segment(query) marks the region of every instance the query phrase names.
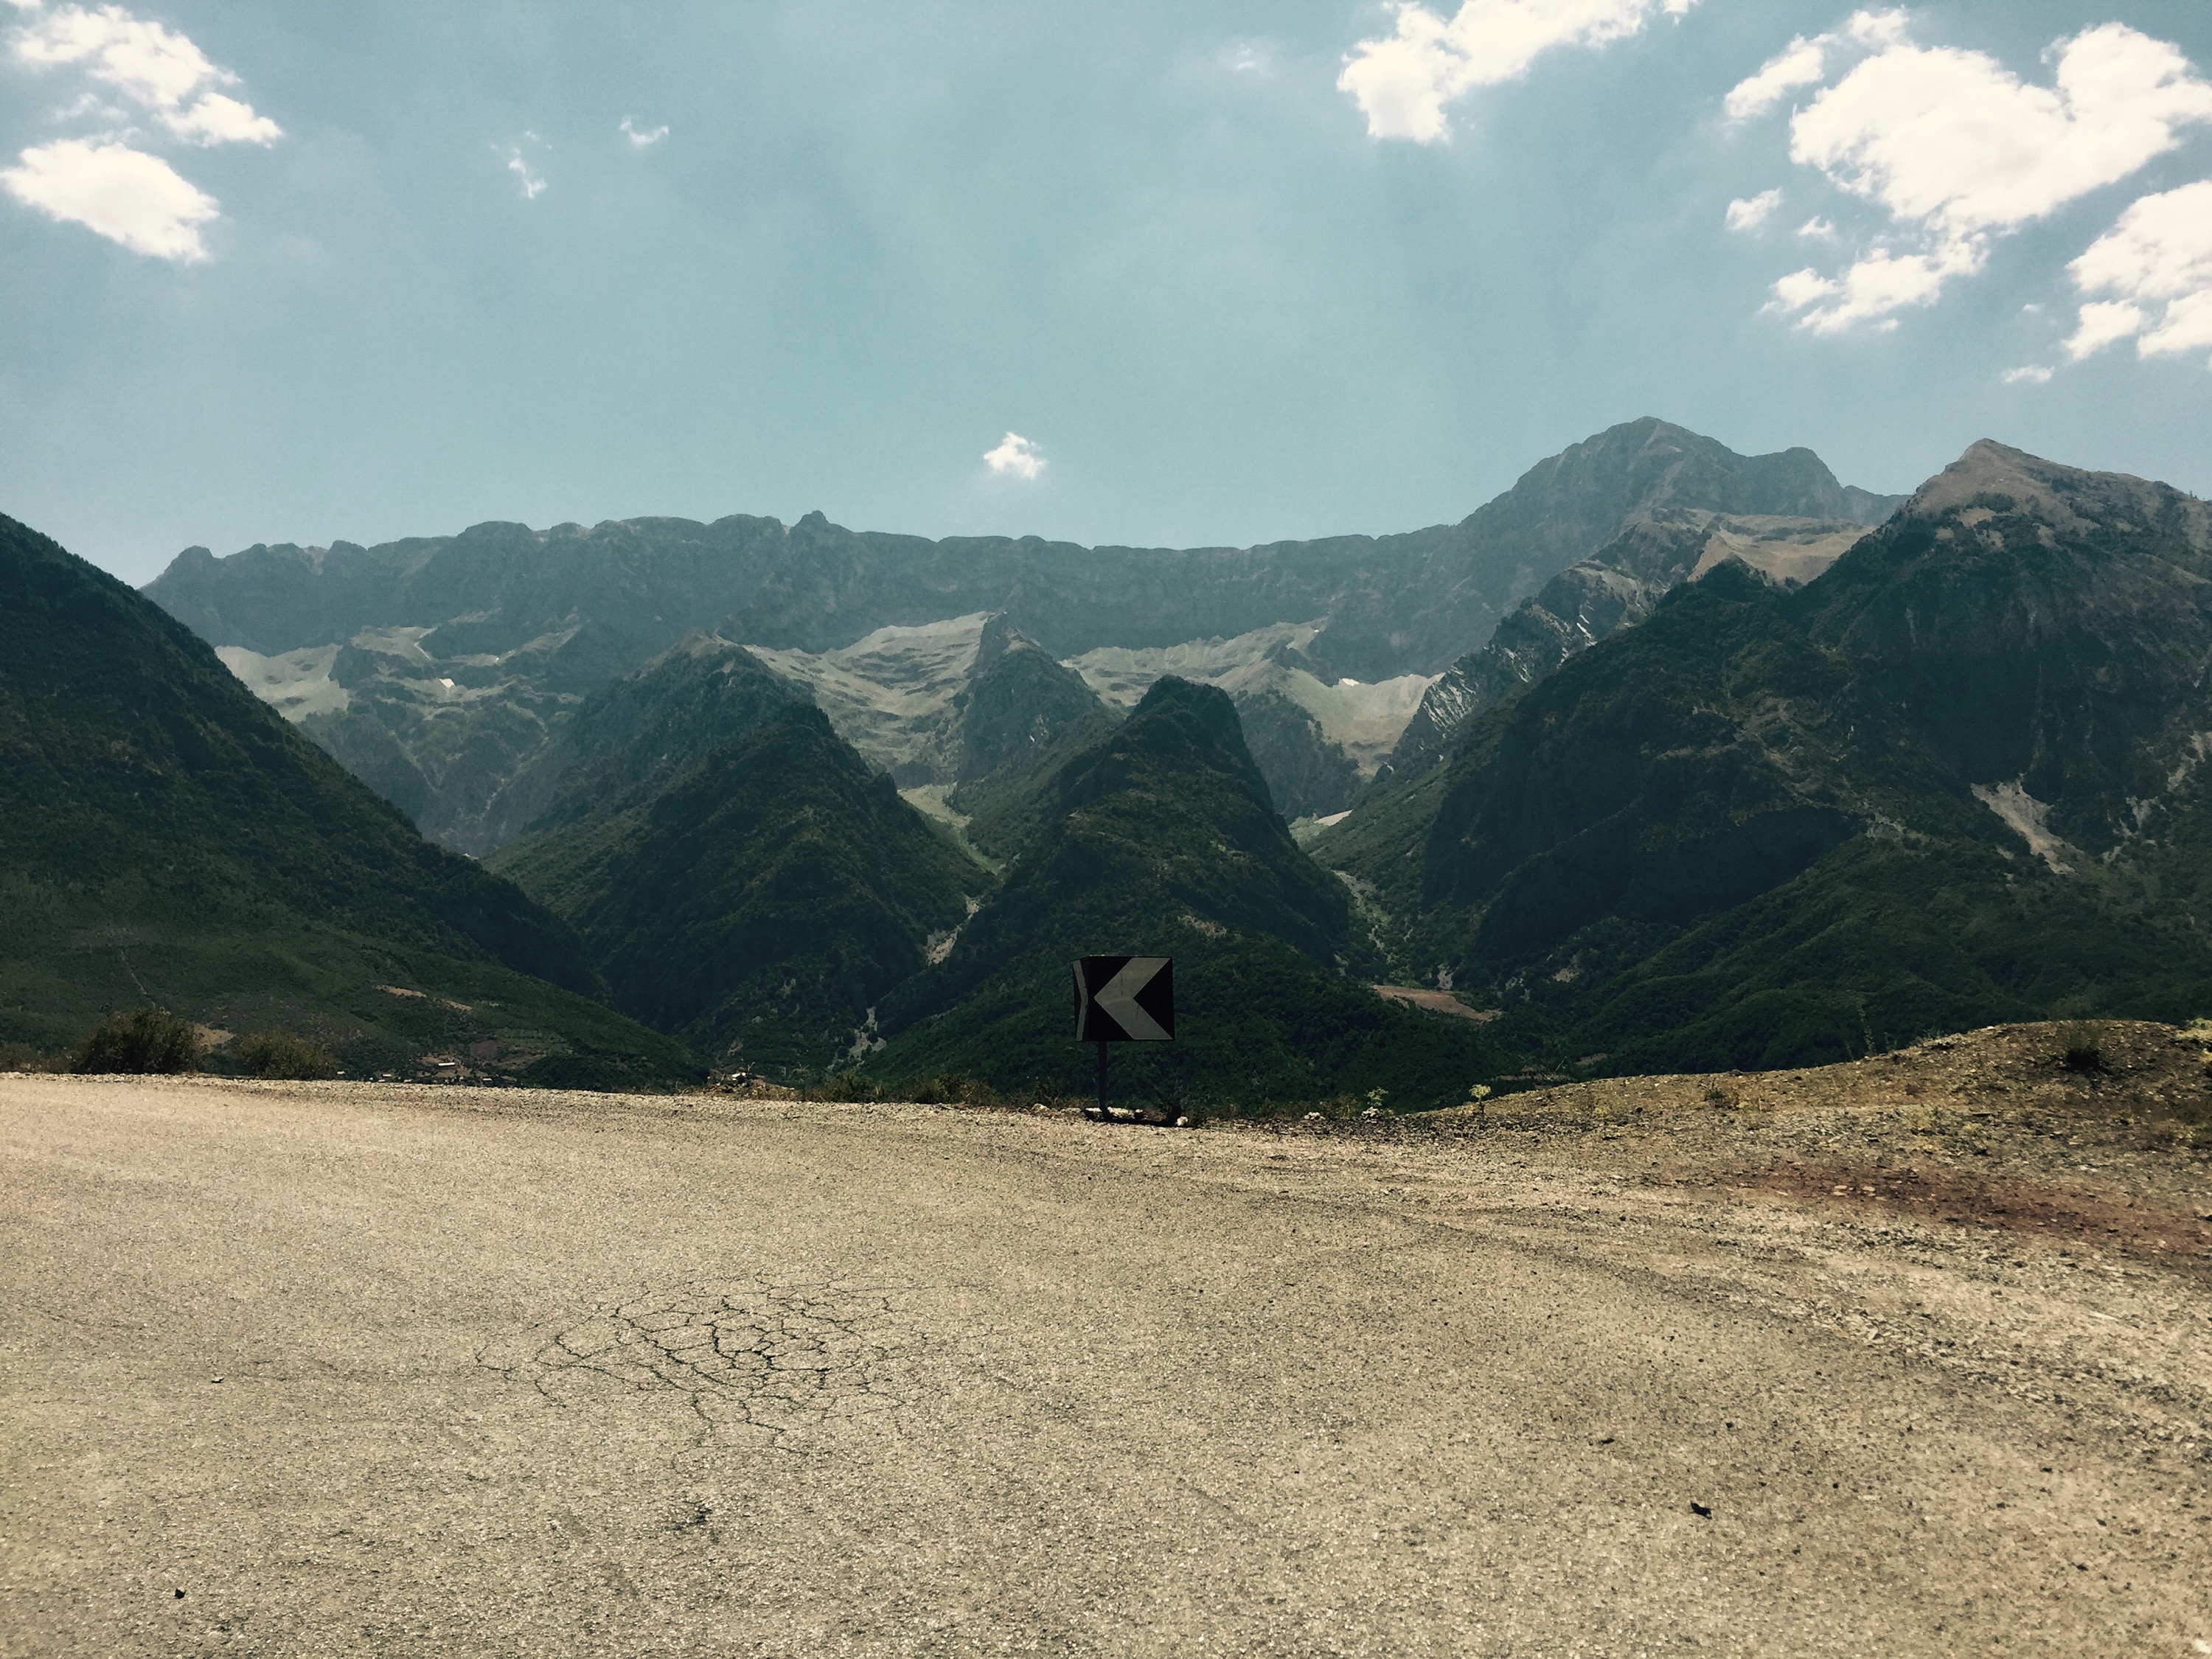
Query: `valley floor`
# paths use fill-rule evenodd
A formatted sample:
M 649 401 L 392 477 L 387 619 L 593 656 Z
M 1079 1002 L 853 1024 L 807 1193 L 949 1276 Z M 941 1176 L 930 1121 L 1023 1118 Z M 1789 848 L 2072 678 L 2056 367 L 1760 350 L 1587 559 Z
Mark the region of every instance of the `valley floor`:
M 1197 1133 L 1099 1127 L 1060 1114 L 371 1086 L 0 1076 L 0 1654 L 2198 1654 L 2212 1650 L 2212 1391 L 2204 1162 L 2158 1098 L 2202 1086 L 2197 1050 L 2139 1027 L 2091 1082 L 2051 1072 L 2033 1037 L 1993 1032 L 1894 1060 L 1782 1078 L 1628 1080 L 1521 1097 L 1437 1127 L 1232 1126 Z

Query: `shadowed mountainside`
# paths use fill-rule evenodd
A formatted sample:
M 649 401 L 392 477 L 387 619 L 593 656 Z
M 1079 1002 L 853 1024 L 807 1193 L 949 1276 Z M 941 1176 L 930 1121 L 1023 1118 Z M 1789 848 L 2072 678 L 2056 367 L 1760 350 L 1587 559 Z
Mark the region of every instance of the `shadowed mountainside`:
M 1377 797 L 1313 847 L 1398 920 L 1395 951 L 1506 1012 L 1501 1036 L 1601 1070 L 1789 1065 L 1862 1054 L 1926 1033 L 2013 1019 L 2093 1013 L 2184 1018 L 2212 1000 L 2212 805 L 2203 762 L 2212 720 L 2212 507 L 2160 484 L 2075 471 L 1982 442 L 1808 586 L 1788 591 L 1733 562 L 1668 595 L 1643 625 L 1615 635 L 1474 720 L 1445 765 Z
M 1748 458 L 1671 423 L 1647 419 L 1616 428 L 1546 464 L 1605 487 L 1581 521 L 1597 532 L 1588 550 L 1501 620 L 1494 635 L 1455 661 L 1427 693 L 1390 759 L 1389 772 L 1401 775 L 1441 757 L 1466 722 L 1498 698 L 1549 672 L 1569 655 L 1615 629 L 1642 620 L 1667 591 L 1723 556 L 1734 556 L 1787 582 L 1814 577 L 1865 529 L 1886 518 L 1903 500 L 1839 484 L 1809 449 Z
M 968 818 L 965 832 L 977 848 L 1001 861 L 1012 858 L 1049 817 L 1055 804 L 1055 779 L 1062 766 L 1113 732 L 1121 719 L 1073 672 L 994 617 L 956 708 L 960 735 L 958 782 L 947 804 Z
M 688 728 L 695 744 L 670 752 L 632 740 L 574 769 L 526 835 L 495 855 L 492 865 L 574 925 L 619 1008 L 729 1064 L 794 1082 L 820 1075 L 864 1036 L 877 999 L 926 965 L 934 938 L 948 939 L 988 876 L 899 797 L 892 781 L 865 763 L 792 688 L 762 696 L 769 676 L 744 653 L 702 641 L 595 697 L 577 719 L 579 732 Z M 723 734 L 713 741 L 694 717 L 706 703 Z M 750 718 L 731 720 L 732 687 L 745 688 L 736 698 Z
M 1620 629 L 1638 624 L 1673 588 L 1729 559 L 1758 569 L 1787 587 L 1814 580 L 1866 532 L 1864 526 L 1827 520 L 1735 516 L 1668 507 L 1632 526 L 1607 546 L 1559 574 L 1502 620 L 1488 643 L 1457 661 L 1429 690 L 1379 776 L 1383 781 L 1440 760 L 1474 715 L 1557 668 L 1567 658 Z
M 571 1058 L 639 1081 L 686 1070 L 682 1049 L 573 994 L 598 987 L 569 931 L 509 884 L 423 841 L 404 820 L 244 688 L 204 642 L 139 595 L 21 524 L 0 518 L 0 873 L 8 924 L 0 929 L 0 1036 L 46 1048 L 72 1040 L 106 1009 L 152 1000 L 213 1027 L 286 1024 L 307 1030 L 360 1066 L 412 1066 L 425 1047 L 489 1042 L 512 1066 Z
M 1494 1060 L 1471 1028 L 1385 1002 L 1346 973 L 1364 969 L 1374 952 L 1358 930 L 1343 885 L 1309 860 L 1291 839 L 1244 745 L 1234 706 L 1224 692 L 1169 678 L 1158 681 L 1120 728 L 1061 767 L 1053 780 L 1052 810 L 942 962 L 886 998 L 881 1014 L 891 1042 L 868 1068 L 891 1081 L 919 1073 L 963 1072 L 1008 1089 L 1083 1087 L 1091 1057 L 1072 1042 L 1067 963 L 1076 956 L 1108 951 L 1176 957 L 1178 1039 L 1164 1051 L 1130 1044 L 1115 1061 L 1127 1087 L 1158 1098 L 1282 1100 L 1384 1087 L 1408 1103 L 1456 1099 Z

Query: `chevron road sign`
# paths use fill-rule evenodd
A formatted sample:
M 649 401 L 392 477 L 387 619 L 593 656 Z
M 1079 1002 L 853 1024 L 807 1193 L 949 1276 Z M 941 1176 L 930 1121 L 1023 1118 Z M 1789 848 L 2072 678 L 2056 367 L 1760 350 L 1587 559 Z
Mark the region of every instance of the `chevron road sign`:
M 1078 1042 L 1170 1042 L 1175 1035 L 1171 957 L 1097 956 L 1077 959 L 1073 963 Z

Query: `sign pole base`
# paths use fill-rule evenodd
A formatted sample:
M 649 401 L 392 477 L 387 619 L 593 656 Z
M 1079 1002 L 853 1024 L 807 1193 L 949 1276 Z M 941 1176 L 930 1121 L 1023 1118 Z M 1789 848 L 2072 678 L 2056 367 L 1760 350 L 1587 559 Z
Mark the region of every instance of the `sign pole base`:
M 1097 1112 L 1098 1120 L 1103 1122 L 1107 1121 L 1107 1063 L 1108 1044 L 1103 1042 L 1097 1043 Z

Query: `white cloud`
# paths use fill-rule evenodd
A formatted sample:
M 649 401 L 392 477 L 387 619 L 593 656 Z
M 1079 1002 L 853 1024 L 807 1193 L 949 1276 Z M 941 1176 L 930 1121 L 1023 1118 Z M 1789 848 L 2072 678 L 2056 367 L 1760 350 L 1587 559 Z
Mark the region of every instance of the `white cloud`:
M 2085 303 L 2078 311 L 2076 331 L 2063 344 L 2071 360 L 2078 362 L 2109 345 L 2139 333 L 2147 319 L 2144 312 L 2136 305 L 2124 301 Z
M 1800 239 L 1815 240 L 1835 240 L 1838 233 L 1834 223 L 1823 216 L 1814 216 L 1798 227 L 1794 234 Z
M 1844 33 L 1851 43 L 1877 51 L 1907 43 L 1910 20 L 1909 14 L 1905 9 L 1891 9 L 1881 11 L 1863 10 L 1854 14 L 1848 21 Z
M 1808 268 L 1777 280 L 1769 309 L 1799 316 L 1801 325 L 1821 334 L 1839 333 L 1859 323 L 1871 322 L 1886 330 L 1898 325 L 1892 313 L 1908 306 L 1932 304 L 1947 279 L 1978 270 L 1983 254 L 1978 247 L 1970 245 L 1942 247 L 1931 254 L 1897 254 L 1881 247 L 1853 264 L 1841 277 L 1829 277 Z
M 1565 46 L 1596 46 L 1639 33 L 1656 14 L 1683 16 L 1695 0 L 1465 0 L 1449 21 L 1419 3 L 1400 3 L 1391 35 L 1359 41 L 1336 84 L 1353 97 L 1364 115 L 1370 137 L 1435 143 L 1449 137 L 1444 106 L 1480 87 L 1499 84 L 1522 77 L 1542 52 Z
M 75 68 L 109 94 L 86 91 L 54 114 L 58 121 L 97 118 L 110 128 L 88 137 L 59 139 L 26 149 L 0 180 L 15 198 L 59 221 L 78 223 L 139 253 L 185 263 L 209 257 L 198 228 L 220 215 L 219 203 L 179 174 L 167 161 L 136 146 L 144 135 L 129 126 L 133 106 L 174 138 L 204 147 L 226 143 L 270 144 L 283 136 L 279 125 L 218 88 L 236 86 L 238 76 L 212 63 L 190 38 L 114 4 L 44 6 L 40 0 L 9 0 L 26 20 L 6 37 L 10 57 L 34 71 Z
M 71 4 L 39 14 L 15 32 L 10 45 L 16 61 L 40 70 L 73 64 L 155 116 L 173 136 L 203 144 L 239 142 L 267 144 L 283 135 L 278 125 L 212 88 L 237 84 L 237 76 L 213 64 L 190 38 L 112 4 L 91 9 Z
M 1990 242 L 2128 175 L 2178 143 L 2182 128 L 2212 122 L 2212 89 L 2175 46 L 2112 22 L 2053 43 L 2051 86 L 2027 84 L 1992 58 L 1978 52 L 1913 45 L 1901 12 L 1857 13 L 1842 33 L 1792 45 L 1828 58 L 1850 47 L 1872 52 L 1793 116 L 1790 158 L 1819 170 L 1838 188 L 1880 206 L 1917 250 L 1900 253 L 1882 245 L 1838 278 L 1800 271 L 1774 285 L 1774 309 L 1799 315 L 1801 325 L 1826 333 L 1935 300 L 1945 282 L 1983 269 Z M 1731 112 L 1759 105 L 1784 54 L 1730 94 Z
M 1829 52 L 1852 45 L 1878 49 L 1904 42 L 1909 19 L 1901 9 L 1878 12 L 1860 10 L 1848 20 L 1843 30 L 1808 39 L 1801 35 L 1731 90 L 1724 100 L 1724 111 L 1731 122 L 1742 123 L 1765 115 L 1797 88 L 1825 81 Z
M 2212 347 L 2212 179 L 2138 199 L 2123 213 L 2114 227 L 2071 264 L 2069 270 L 2081 293 L 2118 295 L 2116 300 L 2084 303 L 2078 314 L 2076 333 L 2065 343 L 2068 352 L 2076 362 L 2123 338 L 2135 336 L 2139 356 L 2169 355 Z
M 1801 36 L 1752 76 L 1734 87 L 1724 100 L 1724 111 L 1730 120 L 1742 122 L 1764 115 L 1796 88 L 1823 81 L 1826 74 L 1826 50 L 1830 37 L 1810 40 Z
M 510 148 L 506 166 L 507 171 L 515 174 L 519 179 L 524 200 L 534 200 L 549 187 L 544 178 L 533 171 L 519 148 Z
M 203 95 L 190 108 L 164 123 L 179 137 L 205 144 L 242 142 L 268 144 L 283 136 L 281 128 L 272 120 L 256 112 L 250 106 L 227 95 L 211 93 Z
M 1756 229 L 1768 219 L 1783 201 L 1783 192 L 1779 188 L 1769 190 L 1752 198 L 1732 200 L 1726 210 L 1725 222 L 1727 230 L 1737 233 L 1748 233 Z
M 2006 385 L 2030 384 L 2041 385 L 2049 383 L 2053 376 L 2053 370 L 2048 366 L 2031 364 L 2021 366 L 2005 371 L 2001 377 Z
M 2106 185 L 2118 181 L 2179 142 L 2177 128 L 2212 120 L 2212 85 L 2197 77 L 2177 47 L 2110 23 L 2057 44 L 2054 88 L 2031 87 L 1984 53 L 1897 45 L 1863 62 L 1792 120 L 1791 159 L 1820 168 L 1843 189 L 1882 204 L 1899 221 L 1926 225 L 1953 239 L 2014 228 Z
M 1048 465 L 1030 440 L 1009 430 L 998 446 L 985 453 L 983 459 L 993 472 L 1003 476 L 1013 476 L 1026 480 L 1035 480 Z
M 208 258 L 198 226 L 218 216 L 219 204 L 178 174 L 165 160 L 119 143 L 70 139 L 23 150 L 17 167 L 0 172 L 0 182 L 15 198 L 60 222 L 78 223 L 137 252 L 187 264 Z
M 665 124 L 649 130 L 641 131 L 635 127 L 631 117 L 624 116 L 619 125 L 619 131 L 627 137 L 633 147 L 639 149 L 649 148 L 666 139 L 671 129 Z

